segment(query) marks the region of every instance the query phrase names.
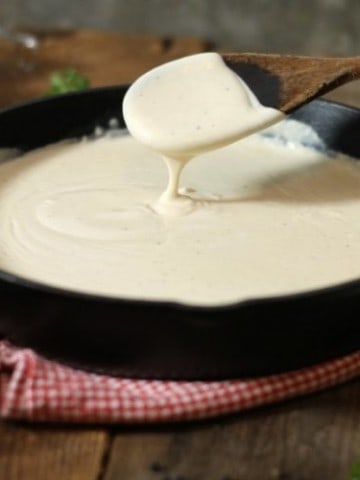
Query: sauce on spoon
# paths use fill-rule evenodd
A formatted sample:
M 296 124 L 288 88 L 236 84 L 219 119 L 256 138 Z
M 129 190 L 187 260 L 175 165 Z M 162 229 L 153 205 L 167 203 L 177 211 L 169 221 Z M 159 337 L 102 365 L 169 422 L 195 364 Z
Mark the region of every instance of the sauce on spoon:
M 168 185 L 154 208 L 160 213 L 169 214 L 186 213 L 193 205 L 192 199 L 179 193 L 179 181 L 183 168 L 192 157 L 227 145 L 266 127 L 282 119 L 285 115 L 278 110 L 261 105 L 247 85 L 231 70 L 226 66 L 221 56 L 216 53 L 203 53 L 167 63 L 148 72 L 139 78 L 131 87 L 124 98 L 123 111 L 127 127 L 134 138 L 163 155 L 169 174 Z

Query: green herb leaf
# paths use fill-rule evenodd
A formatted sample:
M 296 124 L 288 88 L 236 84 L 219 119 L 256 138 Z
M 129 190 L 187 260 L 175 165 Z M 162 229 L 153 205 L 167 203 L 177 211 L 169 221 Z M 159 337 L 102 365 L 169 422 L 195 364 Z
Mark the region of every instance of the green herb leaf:
M 359 461 L 352 466 L 350 474 L 349 480 L 360 480 L 360 461 Z
M 89 80 L 78 71 L 72 68 L 53 73 L 50 78 L 50 89 L 48 93 L 50 95 L 54 95 L 83 90 L 89 88 L 90 84 Z

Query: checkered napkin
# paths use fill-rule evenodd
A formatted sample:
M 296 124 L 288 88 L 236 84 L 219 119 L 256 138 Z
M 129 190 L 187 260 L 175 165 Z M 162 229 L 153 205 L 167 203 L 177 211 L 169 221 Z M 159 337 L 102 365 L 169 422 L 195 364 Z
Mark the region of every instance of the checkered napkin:
M 165 422 L 200 419 L 237 411 L 317 391 L 346 381 L 360 375 L 360 352 L 308 368 L 283 374 L 253 379 L 216 381 L 170 381 L 136 380 L 99 375 L 76 370 L 42 358 L 29 349 L 18 349 L 3 340 L 0 344 L 0 417 L 33 421 L 49 421 L 98 423 L 128 423 Z

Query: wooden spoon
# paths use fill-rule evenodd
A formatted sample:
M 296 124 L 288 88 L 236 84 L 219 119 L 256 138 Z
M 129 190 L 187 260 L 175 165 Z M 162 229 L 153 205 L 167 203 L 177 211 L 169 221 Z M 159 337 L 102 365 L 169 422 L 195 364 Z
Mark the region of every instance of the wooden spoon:
M 240 54 L 235 53 L 221 54 L 226 64 L 246 82 L 263 105 L 279 109 L 284 113 L 288 113 L 313 99 L 330 91 L 343 84 L 360 78 L 360 57 L 338 58 L 312 57 L 285 55 L 247 53 Z

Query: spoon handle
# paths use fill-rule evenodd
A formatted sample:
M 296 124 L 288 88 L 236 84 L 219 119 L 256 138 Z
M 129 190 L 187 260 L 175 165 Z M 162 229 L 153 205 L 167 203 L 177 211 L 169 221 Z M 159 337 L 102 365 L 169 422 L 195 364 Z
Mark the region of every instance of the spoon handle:
M 226 64 L 247 83 L 262 104 L 278 109 L 285 113 L 289 113 L 303 104 L 334 89 L 343 84 L 360 78 L 360 56 L 340 58 L 295 56 L 289 55 L 246 53 L 239 54 L 235 53 L 221 54 Z

